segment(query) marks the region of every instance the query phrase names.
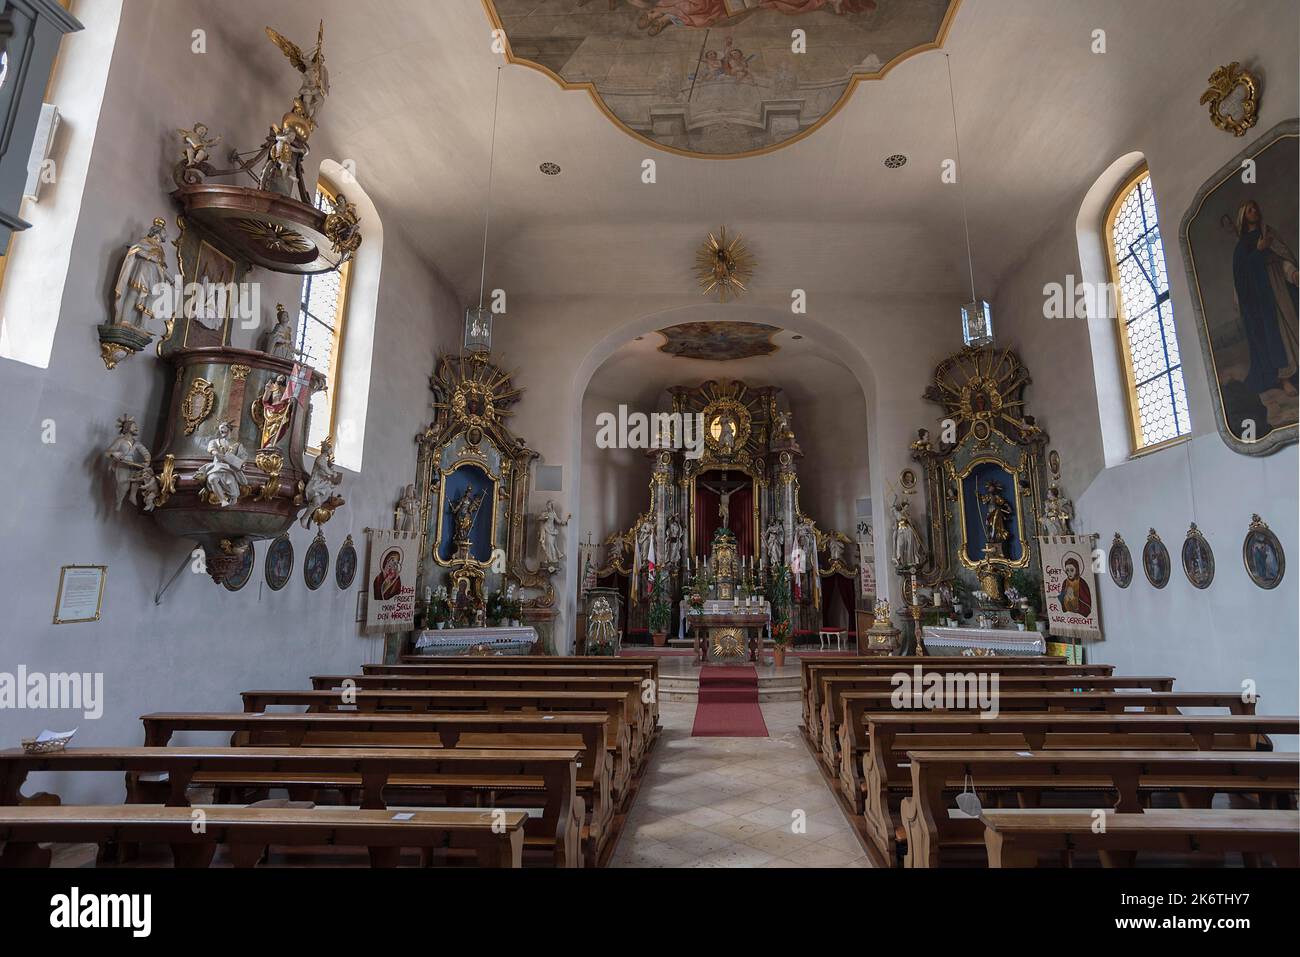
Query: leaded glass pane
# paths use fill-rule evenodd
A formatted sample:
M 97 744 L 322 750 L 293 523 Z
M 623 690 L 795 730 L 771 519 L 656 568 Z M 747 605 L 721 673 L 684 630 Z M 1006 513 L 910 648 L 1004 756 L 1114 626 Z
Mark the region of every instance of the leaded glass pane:
M 1123 345 L 1128 361 L 1135 400 L 1134 414 L 1142 448 L 1189 433 L 1190 424 L 1169 292 L 1168 268 L 1160 233 L 1154 191 L 1148 173 L 1123 197 L 1115 213 L 1109 238 L 1115 269 L 1114 279 L 1123 327 Z

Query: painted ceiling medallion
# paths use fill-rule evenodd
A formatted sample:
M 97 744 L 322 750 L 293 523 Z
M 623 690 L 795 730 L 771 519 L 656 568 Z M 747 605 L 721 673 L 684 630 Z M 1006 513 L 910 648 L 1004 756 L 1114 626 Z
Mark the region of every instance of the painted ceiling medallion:
M 746 156 L 770 151 L 808 135 L 842 107 L 860 81 L 882 79 L 891 68 L 914 54 L 942 47 L 960 0 L 607 0 L 482 0 L 493 26 L 505 32 L 508 60 L 540 69 L 567 89 L 586 89 L 605 113 L 624 130 L 654 146 L 686 155 L 714 158 Z
M 740 236 L 728 237 L 726 227 L 722 227 L 716 236 L 712 232 L 697 252 L 696 263 L 697 278 L 704 295 L 709 296 L 716 290 L 722 303 L 737 298 L 744 292 L 754 270 L 754 259 Z
M 777 351 L 779 347 L 771 341 L 773 336 L 783 330 L 777 327 L 759 323 L 706 321 L 681 324 L 658 331 L 665 339 L 658 351 L 674 356 L 717 361 L 723 361 L 769 355 Z

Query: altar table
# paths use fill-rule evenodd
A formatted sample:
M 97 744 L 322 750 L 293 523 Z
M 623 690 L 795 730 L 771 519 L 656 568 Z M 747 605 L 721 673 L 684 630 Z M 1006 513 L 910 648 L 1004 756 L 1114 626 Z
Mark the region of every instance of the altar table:
M 480 646 L 486 647 L 489 655 L 530 654 L 537 642 L 538 635 L 533 627 L 493 627 L 426 630 L 418 633 L 414 644 L 416 653 L 435 655 L 463 655 Z
M 1025 656 L 1046 654 L 1046 641 L 1043 635 L 1036 631 L 1023 631 L 1008 629 L 955 628 L 931 626 L 923 628 L 922 639 L 927 655 L 981 655 Z
M 738 632 L 746 637 L 750 662 L 761 663 L 761 652 L 764 632 L 770 626 L 770 616 L 764 612 L 746 612 L 742 611 L 709 611 L 689 614 L 687 623 L 693 630 L 693 646 L 698 664 L 702 664 L 708 659 L 709 643 L 729 637 L 728 632 Z

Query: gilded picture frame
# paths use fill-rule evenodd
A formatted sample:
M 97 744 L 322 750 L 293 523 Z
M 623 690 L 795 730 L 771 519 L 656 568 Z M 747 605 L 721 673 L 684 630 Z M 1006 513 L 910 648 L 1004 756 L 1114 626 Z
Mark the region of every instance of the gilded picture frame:
M 222 582 L 224 588 L 231 592 L 237 592 L 243 588 L 251 578 L 252 572 L 255 566 L 256 557 L 254 543 L 249 543 L 239 567 Z
M 1203 590 L 1209 587 L 1215 576 L 1215 563 L 1213 551 L 1208 541 L 1196 525 L 1192 523 L 1182 546 L 1180 555 L 1185 575 L 1193 586 Z
M 1148 538 L 1144 546 L 1142 554 L 1142 563 L 1143 569 L 1149 583 L 1156 589 L 1163 589 L 1168 585 L 1171 575 L 1171 559 L 1167 548 L 1154 528 L 1149 530 Z
M 1117 532 L 1114 537 L 1108 556 L 1107 566 L 1112 580 L 1119 588 L 1126 589 L 1132 584 L 1134 568 L 1131 552 L 1123 537 Z
M 97 622 L 101 620 L 103 596 L 106 583 L 107 565 L 78 565 L 74 564 L 61 566 L 52 623 L 56 625 L 78 623 Z M 80 598 L 74 603 L 64 589 L 70 578 L 98 579 L 96 589 L 86 589 L 96 591 L 94 610 L 92 614 L 84 614 L 89 610 L 87 599 L 84 608 L 81 603 L 84 599 Z
M 1285 551 L 1279 539 L 1258 514 L 1254 514 L 1242 546 L 1242 559 L 1248 575 L 1256 586 L 1265 590 L 1271 590 L 1277 587 L 1284 578 L 1286 569 Z

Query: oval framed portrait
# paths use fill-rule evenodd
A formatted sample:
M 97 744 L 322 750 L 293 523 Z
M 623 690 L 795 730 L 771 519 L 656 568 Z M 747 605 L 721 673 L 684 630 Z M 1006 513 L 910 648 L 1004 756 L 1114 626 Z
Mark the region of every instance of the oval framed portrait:
M 1195 523 L 1192 522 L 1181 550 L 1181 558 L 1184 571 L 1190 583 L 1198 589 L 1207 589 L 1213 580 L 1215 572 L 1215 564 L 1213 552 L 1208 542 Z
M 276 591 L 282 590 L 291 578 L 294 565 L 294 550 L 288 535 L 281 535 L 273 541 L 268 549 L 264 566 L 264 574 L 266 583 L 271 590 Z
M 1150 584 L 1157 589 L 1163 589 L 1168 583 L 1171 571 L 1171 564 L 1169 552 L 1157 532 L 1153 527 L 1149 532 L 1148 538 L 1143 548 L 1142 561 L 1144 572 Z
M 230 592 L 236 592 L 242 589 L 250 579 L 255 563 L 255 546 L 250 541 L 240 564 L 223 582 L 223 586 Z
M 317 535 L 308 548 L 304 557 L 303 575 L 306 586 L 311 590 L 317 590 L 323 583 L 329 571 L 330 558 L 328 546 L 322 533 L 319 529 Z
M 357 555 L 351 535 L 348 535 L 335 560 L 335 578 L 337 586 L 340 590 L 346 590 L 350 588 L 354 581 L 357 569 Z
M 1133 563 L 1130 549 L 1118 531 L 1114 537 L 1108 556 L 1108 565 L 1111 578 L 1118 587 L 1126 589 L 1132 584 L 1133 572 Z
M 1260 588 L 1270 590 L 1277 587 L 1283 579 L 1285 572 L 1285 554 L 1280 541 L 1258 514 L 1254 514 L 1242 547 L 1243 562 L 1250 578 Z

